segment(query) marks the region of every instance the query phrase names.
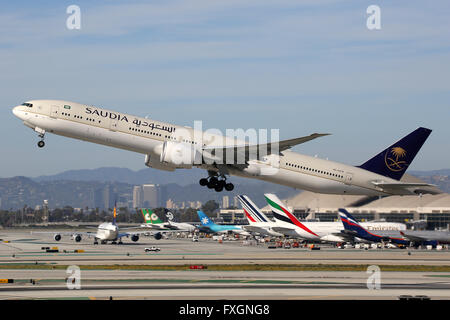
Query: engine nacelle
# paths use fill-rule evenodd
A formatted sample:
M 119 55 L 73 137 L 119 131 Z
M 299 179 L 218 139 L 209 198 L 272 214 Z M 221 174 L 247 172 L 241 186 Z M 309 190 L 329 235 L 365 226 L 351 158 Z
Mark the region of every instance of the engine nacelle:
M 269 155 L 271 156 L 266 156 L 262 161 L 258 160 L 252 160 L 248 161 L 248 166 L 242 170 L 244 172 L 253 176 L 267 176 L 274 175 L 278 173 L 279 167 L 279 163 L 277 159 L 277 156 L 275 156 Z
M 61 239 L 61 235 L 59 234 L 55 234 L 54 237 L 55 242 L 56 241 L 60 241 Z
M 73 237 L 76 242 L 80 242 L 82 239 L 81 235 L 74 235 Z
M 176 168 L 177 167 L 167 164 L 161 163 L 159 159 L 159 157 L 151 155 L 146 155 L 145 158 L 145 164 L 146 166 L 160 170 L 170 171 L 174 171 Z
M 137 235 L 133 235 L 132 234 L 131 239 L 133 242 L 137 242 L 139 240 L 139 236 Z
M 158 233 L 154 234 L 154 238 L 157 240 L 158 240 L 162 239 L 162 235 L 159 231 Z
M 185 143 L 166 141 L 163 145 L 160 157 L 160 163 L 167 164 L 175 166 L 178 168 L 191 168 L 195 164 L 202 165 L 202 154 L 200 150 L 191 144 Z
M 247 168 L 243 169 L 243 171 L 253 176 L 260 176 L 261 174 L 261 167 L 259 165 L 253 164 L 249 164 Z

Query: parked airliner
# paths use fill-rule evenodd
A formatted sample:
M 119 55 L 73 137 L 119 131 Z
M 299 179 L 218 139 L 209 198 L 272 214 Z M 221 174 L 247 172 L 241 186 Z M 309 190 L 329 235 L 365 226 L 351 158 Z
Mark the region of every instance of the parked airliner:
M 60 100 L 31 100 L 13 108 L 14 115 L 21 119 L 26 126 L 34 130 L 40 138 L 37 146 L 44 147 L 44 137 L 49 133 L 140 153 L 145 155 L 145 165 L 156 169 L 172 171 L 176 169 L 196 167 L 206 169 L 209 175 L 198 182 L 202 185 L 219 192 L 224 189 L 230 192 L 234 188 L 233 184 L 226 181 L 228 176 L 233 175 L 257 179 L 314 192 L 333 194 L 372 195 L 405 195 L 437 192 L 431 185 L 424 183 L 405 183 L 400 180 L 425 141 L 431 133 L 430 129 L 420 127 L 402 139 L 359 166 L 351 166 L 301 154 L 288 150 L 294 146 L 327 135 L 315 133 L 304 137 L 267 143 L 250 143 L 244 140 L 211 133 L 109 110 L 89 105 Z
M 281 237 L 285 235 L 275 231 L 272 229 L 279 226 L 278 224 L 270 220 L 251 200 L 248 196 L 244 195 L 237 195 L 249 223 L 250 224 L 244 228 L 248 231 L 255 232 L 263 235 Z
M 172 213 L 166 209 L 165 210 L 168 221 L 166 222 L 162 221 L 151 209 L 141 209 L 141 211 L 145 221 L 146 222 L 140 226 L 145 227 L 161 230 L 174 230 L 182 232 L 194 232 L 197 228 L 193 225 L 188 223 L 174 222 Z
M 314 241 L 333 242 L 341 243 L 342 242 L 353 241 L 353 235 L 350 235 L 344 231 L 342 224 L 338 222 L 302 222 L 298 220 L 281 200 L 274 194 L 264 194 L 266 200 L 271 208 L 274 218 L 278 225 L 278 227 L 273 227 L 272 229 L 277 232 L 283 233 L 287 236 L 298 237 L 308 240 Z M 406 225 L 400 223 L 390 222 L 365 222 L 363 225 L 369 229 L 400 231 L 406 230 Z
M 39 232 L 31 232 L 36 233 L 53 234 L 54 241 L 60 241 L 63 235 L 68 235 L 72 237 L 76 242 L 80 242 L 82 240 L 82 236 L 93 237 L 94 239 L 94 244 L 98 244 L 98 240 L 100 240 L 101 244 L 105 244 L 109 241 L 114 244 L 122 244 L 122 237 L 131 237 L 132 242 L 137 242 L 141 234 L 149 235 L 149 234 L 153 235 L 156 240 L 160 240 L 162 236 L 160 232 L 136 231 L 128 232 L 120 232 L 119 227 L 116 222 L 116 208 L 114 208 L 113 217 L 113 221 L 101 223 L 97 228 L 96 232 L 68 231 Z M 137 229 L 133 227 L 131 227 L 126 229 Z

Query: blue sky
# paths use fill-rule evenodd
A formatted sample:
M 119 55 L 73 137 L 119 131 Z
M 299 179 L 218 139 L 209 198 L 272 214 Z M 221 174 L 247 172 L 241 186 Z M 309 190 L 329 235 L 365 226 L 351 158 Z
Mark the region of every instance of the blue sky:
M 295 151 L 356 165 L 360 164 L 419 126 L 431 128 L 433 132 L 410 168 L 418 170 L 450 168 L 450 21 L 450 3 L 446 1 L 365 1 L 215 0 L 180 0 L 174 1 L 41 1 L 20 1 L 3 4 L 0 16 L 0 109 L 3 156 L 0 177 L 45 175 L 73 169 L 119 166 L 134 169 L 145 168 L 142 155 L 51 135 L 46 136 L 46 148 L 36 148 L 37 136 L 12 115 L 10 108 L 27 100 L 49 98 L 70 100 L 184 125 L 192 126 L 194 120 L 203 120 L 203 128 L 218 128 L 224 132 L 228 128 L 280 128 L 280 138 L 287 139 L 321 131 L 333 134 L 297 147 Z M 373 3 L 381 7 L 381 30 L 369 31 L 366 26 L 367 7 Z M 72 3 L 81 8 L 81 30 L 66 29 L 67 8 Z

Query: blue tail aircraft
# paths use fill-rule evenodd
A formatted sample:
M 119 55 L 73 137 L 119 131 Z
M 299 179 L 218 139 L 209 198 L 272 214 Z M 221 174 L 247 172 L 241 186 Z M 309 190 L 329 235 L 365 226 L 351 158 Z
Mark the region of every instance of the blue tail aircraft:
M 445 244 L 445 235 L 437 233 L 430 234 L 430 233 L 420 236 L 413 233 L 405 234 L 405 232 L 399 231 L 403 238 L 397 237 L 396 234 L 391 231 L 377 231 L 378 234 L 371 233 L 360 225 L 356 220 L 347 210 L 342 208 L 338 209 L 340 218 L 344 226 L 345 232 L 353 235 L 358 238 L 373 242 L 388 242 L 400 245 L 417 247 L 421 245 L 431 245 L 434 249 L 438 244 L 440 242 L 432 237 L 444 240 Z
M 199 210 L 198 209 L 197 213 L 202 224 L 203 228 L 204 229 L 200 231 L 212 232 L 210 233 L 226 233 L 231 232 L 236 233 L 242 235 L 248 236 L 251 234 L 249 233 L 243 229 L 243 226 L 237 225 L 220 225 L 216 224 L 203 212 Z
M 410 244 L 410 241 L 397 237 L 386 234 L 375 234 L 370 232 L 359 224 L 356 220 L 347 210 L 341 208 L 338 209 L 339 215 L 344 227 L 346 233 L 350 233 L 356 237 L 362 239 L 372 242 L 388 242 L 396 244 L 404 245 L 406 246 Z

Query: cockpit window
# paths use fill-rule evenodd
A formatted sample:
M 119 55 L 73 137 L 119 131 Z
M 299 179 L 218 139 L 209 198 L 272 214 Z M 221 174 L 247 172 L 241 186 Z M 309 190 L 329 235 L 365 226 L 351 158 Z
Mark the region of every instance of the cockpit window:
M 23 103 L 22 106 L 26 106 L 30 108 L 34 107 L 33 106 L 33 104 L 29 103 Z

